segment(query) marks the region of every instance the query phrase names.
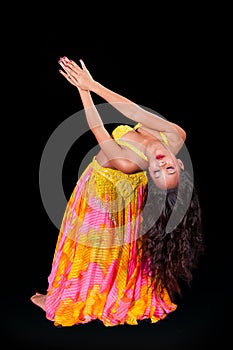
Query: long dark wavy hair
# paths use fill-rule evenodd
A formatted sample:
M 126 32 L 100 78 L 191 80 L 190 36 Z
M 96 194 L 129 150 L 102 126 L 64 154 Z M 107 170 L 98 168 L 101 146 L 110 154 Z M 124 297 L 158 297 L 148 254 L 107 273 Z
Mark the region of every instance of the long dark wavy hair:
M 148 173 L 147 199 L 143 212 L 143 232 L 141 244 L 142 252 L 142 262 L 146 270 L 152 278 L 153 286 L 159 294 L 166 288 L 172 300 L 176 294 L 182 296 L 180 285 L 181 280 L 186 281 L 189 285 L 193 277 L 193 271 L 197 266 L 200 257 L 204 252 L 204 243 L 201 219 L 201 211 L 199 199 L 191 177 L 188 172 L 182 170 L 180 174 L 179 186 L 174 189 L 166 191 L 159 190 L 154 184 Z

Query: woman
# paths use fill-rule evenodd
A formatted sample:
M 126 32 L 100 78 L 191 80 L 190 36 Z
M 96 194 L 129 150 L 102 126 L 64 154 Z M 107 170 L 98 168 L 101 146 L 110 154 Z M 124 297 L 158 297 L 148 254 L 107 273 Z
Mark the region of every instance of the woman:
M 124 97 L 108 89 L 94 80 L 81 59 L 81 67 L 73 61 L 64 56 L 59 62 L 62 68 L 59 73 L 78 89 L 85 111 L 87 122 L 100 147 L 99 152 L 85 170 L 78 181 L 69 200 L 64 215 L 55 251 L 46 295 L 38 293 L 31 297 L 31 301 L 46 311 L 46 317 L 58 326 L 70 326 L 98 319 L 106 326 L 125 324 L 137 325 L 139 320 L 147 319 L 156 323 L 178 307 L 173 301 L 175 293 L 182 294 L 179 286 L 180 278 L 190 282 L 192 278 L 192 272 L 203 249 L 200 209 L 197 195 L 191 179 L 185 170 L 183 162 L 176 158 L 186 139 L 186 133 L 180 126 L 165 120 L 157 115 L 146 110 Z M 134 127 L 127 125 L 119 125 L 111 135 L 105 128 L 91 97 L 91 93 L 97 94 L 109 103 L 121 113 L 136 123 Z M 169 220 L 178 213 L 179 220 L 174 227 Z M 184 210 L 180 217 L 180 209 Z

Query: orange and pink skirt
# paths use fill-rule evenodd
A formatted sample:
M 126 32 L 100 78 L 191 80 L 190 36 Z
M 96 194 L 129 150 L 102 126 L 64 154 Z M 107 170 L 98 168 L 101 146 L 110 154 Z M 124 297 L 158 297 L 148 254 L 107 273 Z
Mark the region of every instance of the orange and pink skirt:
M 102 167 L 94 157 L 92 161 L 80 177 L 67 204 L 58 238 L 53 260 L 51 272 L 48 278 L 48 286 L 46 302 L 46 317 L 57 326 L 70 326 L 98 319 L 106 326 L 113 326 L 122 324 L 137 325 L 139 320 L 150 319 L 152 323 L 157 322 L 176 309 L 176 305 L 172 303 L 166 289 L 159 295 L 153 290 L 151 279 L 143 268 L 141 261 L 140 242 L 140 229 L 142 221 L 142 209 L 144 204 L 147 185 L 146 173 L 124 174 L 120 171 Z

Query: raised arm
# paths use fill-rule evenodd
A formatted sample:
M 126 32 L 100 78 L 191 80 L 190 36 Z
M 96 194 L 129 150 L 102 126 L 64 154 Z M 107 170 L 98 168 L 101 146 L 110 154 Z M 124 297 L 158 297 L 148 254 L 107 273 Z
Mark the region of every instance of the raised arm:
M 128 118 L 150 129 L 167 133 L 171 133 L 178 134 L 182 139 L 184 141 L 186 137 L 186 133 L 181 127 L 174 123 L 168 121 L 159 116 L 158 114 L 150 112 L 141 107 L 137 104 L 125 97 L 107 88 L 98 82 L 94 80 L 82 60 L 80 61 L 82 68 L 81 68 L 75 63 L 71 60 L 67 60 L 67 63 L 70 68 L 74 72 L 77 86 L 85 90 L 91 91 L 98 95 L 108 102 L 115 108 Z
M 101 118 L 98 111 L 95 106 L 92 99 L 90 91 L 81 89 L 77 86 L 77 82 L 74 75 L 71 74 L 73 73 L 69 70 L 64 62 L 61 61 L 59 62 L 63 69 L 59 71 L 68 81 L 78 89 L 82 102 L 84 108 L 87 121 L 88 124 L 97 141 L 107 160 L 111 162 L 111 166 L 126 173 L 134 172 L 135 168 L 136 158 L 132 161 L 129 156 L 129 150 L 123 148 L 116 142 L 105 128 Z

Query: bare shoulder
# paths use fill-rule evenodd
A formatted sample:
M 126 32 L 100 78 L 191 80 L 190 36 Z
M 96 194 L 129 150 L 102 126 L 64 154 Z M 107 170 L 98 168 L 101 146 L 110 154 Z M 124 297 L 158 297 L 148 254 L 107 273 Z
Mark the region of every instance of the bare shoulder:
M 142 126 L 138 129 L 138 132 L 143 136 L 145 140 L 152 137 L 155 139 L 162 141 L 160 142 L 165 142 L 171 151 L 175 154 L 177 154 L 183 145 L 186 139 L 186 133 L 184 129 L 183 129 L 179 126 L 177 124 L 171 123 L 172 127 L 173 125 L 173 130 L 168 132 L 166 131 L 160 131 L 152 129 Z

